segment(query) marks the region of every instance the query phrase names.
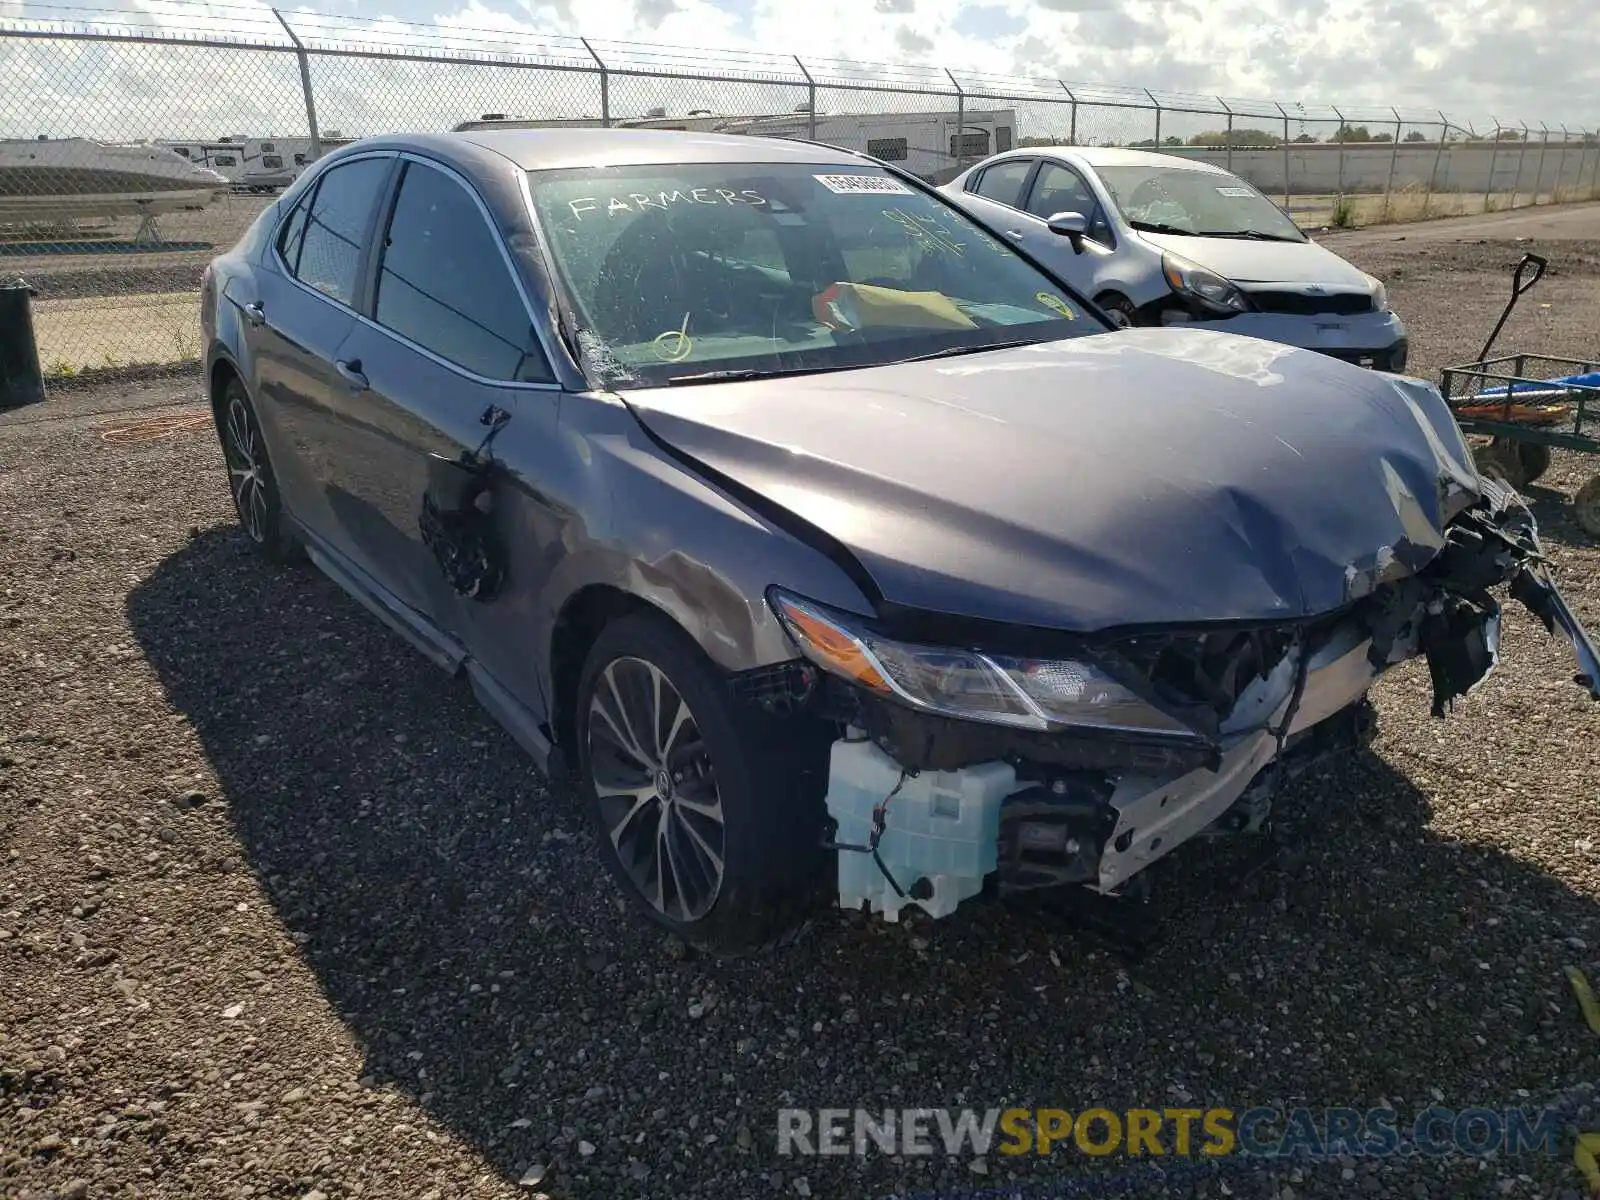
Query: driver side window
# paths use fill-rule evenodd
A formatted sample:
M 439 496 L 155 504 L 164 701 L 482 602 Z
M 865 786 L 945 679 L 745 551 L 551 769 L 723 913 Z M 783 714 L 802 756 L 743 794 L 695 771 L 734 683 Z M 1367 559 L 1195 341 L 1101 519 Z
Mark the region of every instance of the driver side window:
M 1079 212 L 1088 221 L 1088 237 L 1109 247 L 1114 240 L 1103 210 L 1084 180 L 1076 171 L 1060 163 L 1045 161 L 1041 165 L 1027 200 L 1026 211 L 1044 221 L 1061 212 Z

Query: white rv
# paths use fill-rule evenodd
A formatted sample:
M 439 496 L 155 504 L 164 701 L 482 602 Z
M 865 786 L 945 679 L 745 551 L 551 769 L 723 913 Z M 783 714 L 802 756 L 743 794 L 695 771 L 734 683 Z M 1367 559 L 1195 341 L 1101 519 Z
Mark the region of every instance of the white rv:
M 210 141 L 182 141 L 165 139 L 158 142 L 194 163 L 210 168 L 225 176 L 237 191 L 262 192 L 274 191 L 290 184 L 315 157 L 309 136 L 254 138 L 243 135 L 234 135 Z M 320 140 L 323 152 L 348 142 L 337 130 L 331 130 Z
M 943 183 L 977 161 L 1015 145 L 1016 113 L 1011 109 L 853 114 L 817 113 L 814 118 L 806 109 L 781 114 L 721 115 L 698 109 L 678 118 L 657 107 L 641 117 L 613 120 L 616 127 L 701 131 L 814 140 L 842 148 L 860 151 L 894 164 L 933 183 Z M 598 118 L 524 120 L 488 113 L 480 119 L 461 122 L 456 130 L 498 127 L 533 128 L 577 128 L 602 126 Z

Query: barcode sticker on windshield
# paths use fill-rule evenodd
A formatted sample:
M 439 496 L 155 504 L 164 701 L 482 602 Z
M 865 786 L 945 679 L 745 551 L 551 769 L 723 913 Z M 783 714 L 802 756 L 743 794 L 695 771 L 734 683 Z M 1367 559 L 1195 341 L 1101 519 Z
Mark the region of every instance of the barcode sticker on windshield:
M 1215 189 L 1221 196 L 1231 197 L 1250 198 L 1253 194 L 1249 188 L 1227 186 L 1229 187 L 1219 187 Z
M 913 195 L 913 190 L 893 177 L 880 175 L 842 174 L 818 174 L 813 177 L 831 191 L 838 194 L 884 194 Z

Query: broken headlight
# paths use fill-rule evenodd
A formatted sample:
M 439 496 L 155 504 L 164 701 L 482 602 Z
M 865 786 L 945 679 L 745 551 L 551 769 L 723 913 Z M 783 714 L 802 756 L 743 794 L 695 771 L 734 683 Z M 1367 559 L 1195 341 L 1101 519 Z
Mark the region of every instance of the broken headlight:
M 862 620 L 774 588 L 769 591 L 769 603 L 800 652 L 817 666 L 867 691 L 899 700 L 918 709 L 950 717 L 1038 730 L 1069 726 L 1169 734 L 1193 734 L 1191 730 L 1173 718 L 1157 710 L 1092 665 L 1078 661 L 1034 659 L 986 653 L 970 649 L 918 645 L 887 639 L 865 628 Z
M 1168 251 L 1163 256 L 1163 274 L 1168 284 L 1175 293 L 1193 299 L 1209 310 L 1228 315 L 1251 310 L 1250 303 L 1241 290 L 1228 280 L 1180 255 Z
M 1369 274 L 1365 279 L 1371 291 L 1373 311 L 1379 313 L 1385 313 L 1390 311 L 1386 287 L 1381 281 Z

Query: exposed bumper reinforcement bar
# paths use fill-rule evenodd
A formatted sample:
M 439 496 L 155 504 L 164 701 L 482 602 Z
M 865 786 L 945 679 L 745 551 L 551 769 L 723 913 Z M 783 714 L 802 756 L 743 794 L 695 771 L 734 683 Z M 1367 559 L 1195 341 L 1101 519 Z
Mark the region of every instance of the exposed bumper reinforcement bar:
M 1287 736 L 1307 730 L 1360 700 L 1378 675 L 1369 658 L 1370 641 L 1345 638 L 1313 654 L 1297 706 L 1292 695 L 1283 695 L 1281 679 L 1275 691 L 1283 696 L 1266 725 L 1235 736 L 1225 748 L 1221 765 L 1215 772 L 1202 767 L 1164 782 L 1156 777 L 1123 776 L 1109 800 L 1119 817 L 1101 859 L 1097 888 L 1108 892 L 1205 829 L 1230 808 L 1274 758 L 1280 741 L 1276 731 L 1288 719 Z M 1298 663 L 1286 659 L 1274 675 L 1298 671 Z

